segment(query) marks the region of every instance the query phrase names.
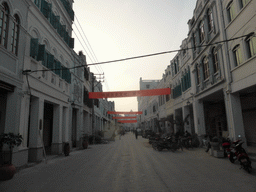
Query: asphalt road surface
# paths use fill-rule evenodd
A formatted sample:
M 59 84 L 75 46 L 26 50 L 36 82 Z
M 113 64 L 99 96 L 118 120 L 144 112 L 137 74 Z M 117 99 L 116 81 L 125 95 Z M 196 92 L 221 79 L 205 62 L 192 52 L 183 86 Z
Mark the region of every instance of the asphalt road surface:
M 197 191 L 208 192 L 215 191 L 256 192 L 256 173 L 255 162 L 253 162 L 253 173 L 249 174 L 243 170 L 239 169 L 238 163 L 232 164 L 225 158 L 216 158 L 211 156 L 200 148 L 174 152 L 166 151 L 156 151 L 148 144 L 148 140 L 139 136 L 137 141 L 131 132 L 121 137 L 121 141 L 117 136 L 116 141 L 108 144 L 94 145 L 90 145 L 89 149 L 76 151 L 72 152 L 68 157 L 63 156 L 50 160 L 47 164 L 43 163 L 18 171 L 12 180 L 0 182 L 0 191 L 21 192 L 64 192 L 68 191 L 81 192 L 151 192 L 170 191 L 175 192 L 190 191 L 188 192 Z

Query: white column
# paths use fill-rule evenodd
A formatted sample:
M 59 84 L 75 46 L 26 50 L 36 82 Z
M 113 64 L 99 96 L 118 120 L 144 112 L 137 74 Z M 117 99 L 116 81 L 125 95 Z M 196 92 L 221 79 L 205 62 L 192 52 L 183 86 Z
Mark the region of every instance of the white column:
M 29 141 L 29 161 L 33 161 L 32 162 L 40 160 L 43 158 L 43 150 L 42 146 L 43 146 L 42 140 L 43 130 L 43 126 L 44 100 L 40 98 L 32 97 L 31 102 L 30 122 Z M 39 130 L 40 120 L 41 122 L 42 130 L 41 128 L 40 133 L 39 135 Z
M 241 135 L 243 141 L 245 141 L 246 141 L 245 135 L 243 121 L 242 110 L 241 106 L 240 97 L 238 93 L 236 94 L 227 94 L 225 90 L 224 92 L 225 104 L 226 108 L 227 120 L 229 133 L 229 137 L 232 139 L 236 140 L 238 137 L 238 135 Z M 246 142 L 245 142 L 245 146 L 246 144 Z
M 193 104 L 194 121 L 195 127 L 195 134 L 196 132 L 199 136 L 205 134 L 205 126 L 204 109 L 203 102 L 199 101 L 200 100 L 195 100 L 195 102 Z
M 52 143 L 51 150 L 52 154 L 60 154 L 62 151 L 62 111 L 63 113 L 62 106 L 60 105 L 54 105 L 53 110 L 53 132 Z

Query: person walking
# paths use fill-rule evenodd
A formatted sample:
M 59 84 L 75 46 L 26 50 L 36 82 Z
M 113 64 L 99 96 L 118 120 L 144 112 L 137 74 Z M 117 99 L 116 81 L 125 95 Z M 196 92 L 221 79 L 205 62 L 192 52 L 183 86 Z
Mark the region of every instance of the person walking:
M 136 129 L 135 132 L 135 136 L 137 140 L 138 134 L 137 130 Z

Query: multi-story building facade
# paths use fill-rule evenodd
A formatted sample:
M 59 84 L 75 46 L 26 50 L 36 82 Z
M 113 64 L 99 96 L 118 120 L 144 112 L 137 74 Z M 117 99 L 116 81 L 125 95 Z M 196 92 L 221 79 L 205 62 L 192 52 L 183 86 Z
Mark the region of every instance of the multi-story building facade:
M 11 1 L 7 0 L 0 0 L 0 134 L 5 132 L 7 133 L 9 132 L 18 133 L 23 131 L 19 125 L 23 118 L 20 118 L 23 98 L 26 97 L 22 89 L 23 81 L 23 77 L 22 72 L 24 64 L 25 54 L 25 49 L 27 34 L 28 27 L 27 22 L 27 15 L 29 7 L 28 1 L 24 0 L 15 0 Z M 27 151 L 21 150 L 14 148 L 14 153 L 13 155 L 14 163 L 19 164 L 16 160 L 19 158 L 27 157 Z
M 44 151 L 48 154 L 62 154 L 64 142 L 69 142 L 71 147 L 79 147 L 81 138 L 84 133 L 93 134 L 92 127 L 92 116 L 93 102 L 87 96 L 93 89 L 94 76 L 90 71 L 86 64 L 86 58 L 82 52 L 74 53 L 74 40 L 72 37 L 72 24 L 74 20 L 74 13 L 72 9 L 73 0 L 0 0 L 0 7 L 0 101 L 0 133 L 7 132 L 20 133 L 23 137 L 22 145 L 14 149 L 13 156 L 13 165 L 20 166 L 28 162 L 39 161 L 43 159 Z M 105 102 L 105 111 L 109 109 L 113 110 L 114 102 Z M 96 113 L 102 120 L 101 109 L 96 110 Z M 103 122 L 99 129 L 103 130 Z M 96 91 L 103 91 L 101 88 Z
M 232 139 L 236 139 L 239 135 L 250 144 L 255 144 L 255 131 L 252 125 L 255 123 L 255 99 L 255 70 L 253 66 L 255 62 L 256 39 L 255 34 L 255 1 L 251 0 L 241 0 L 209 1 L 198 0 L 194 12 L 193 17 L 188 22 L 189 28 L 188 37 L 183 40 L 181 45 L 181 49 L 171 61 L 162 80 L 163 81 L 167 78 L 167 82 L 171 84 L 172 92 L 170 102 L 165 104 L 165 111 L 167 118 L 174 126 L 174 131 L 188 131 L 192 133 L 196 133 L 200 136 L 207 134 L 218 136 L 228 136 Z M 148 102 L 143 108 L 149 107 Z
M 155 122 L 157 118 L 156 110 L 157 104 L 157 97 L 152 97 L 154 96 L 150 97 L 139 97 L 137 98 L 138 104 L 138 110 L 143 112 L 143 114 L 138 117 L 138 126 L 143 129 L 150 129 L 154 130 L 156 129 Z M 160 82 L 160 80 L 142 80 L 142 78 L 140 78 L 140 90 L 153 89 L 155 89 L 158 85 Z M 153 105 L 154 107 L 154 112 L 153 109 Z
M 74 39 L 71 38 L 73 17 L 72 6 L 72 2 L 64 0 L 60 1 L 32 0 L 34 1 L 28 1 L 29 5 L 29 9 L 27 15 L 28 20 L 27 25 L 28 32 L 25 44 L 26 46 L 24 59 L 24 63 L 23 90 L 26 94 L 22 100 L 22 107 L 23 111 L 21 119 L 20 131 L 24 138 L 22 145 L 23 149 L 28 151 L 28 161 L 37 161 L 43 159 L 43 147 L 45 147 L 46 154 L 57 154 L 62 153 L 63 142 L 70 141 L 71 130 L 69 128 L 74 126 L 73 122 L 71 121 L 74 109 L 71 106 L 72 99 L 78 95 L 72 94 L 75 86 L 71 86 L 71 80 L 75 81 L 77 76 L 75 70 L 71 71 L 67 69 L 75 66 L 73 51 Z
M 226 108 L 228 109 L 227 118 L 228 116 L 229 133 L 232 138 L 236 138 L 240 135 L 246 140 L 248 145 L 252 145 L 256 146 L 255 116 L 256 114 L 256 70 L 255 66 L 256 60 L 256 0 L 237 0 L 231 1 L 225 0 L 221 2 L 223 14 L 223 21 L 225 36 L 226 40 L 235 39 L 226 43 L 227 51 L 226 53 L 230 62 L 226 66 L 226 71 L 228 71 L 228 76 L 227 87 L 225 94 Z

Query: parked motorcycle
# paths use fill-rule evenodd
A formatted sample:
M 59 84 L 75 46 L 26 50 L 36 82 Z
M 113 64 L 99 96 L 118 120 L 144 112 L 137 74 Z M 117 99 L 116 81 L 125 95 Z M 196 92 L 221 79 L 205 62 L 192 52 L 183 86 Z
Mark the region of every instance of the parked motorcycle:
M 237 140 L 231 143 L 229 140 L 225 141 L 222 145 L 227 154 L 228 157 L 231 163 L 234 163 L 237 159 L 240 163 L 241 167 L 242 168 L 248 172 L 250 173 L 252 170 L 251 162 L 248 155 L 245 150 L 242 146 L 243 142 L 242 143 L 240 139 Z
M 148 140 L 149 138 L 149 144 L 153 144 L 152 143 L 159 140 L 160 139 L 160 135 L 156 134 L 151 135 L 153 136 L 149 136 Z
M 162 138 L 157 141 L 153 142 L 152 145 L 153 149 L 160 151 L 162 151 L 164 149 L 171 150 L 173 152 L 177 150 L 178 148 L 177 144 L 174 142 L 172 142 L 172 138 L 171 136 L 167 136 L 164 138 Z

